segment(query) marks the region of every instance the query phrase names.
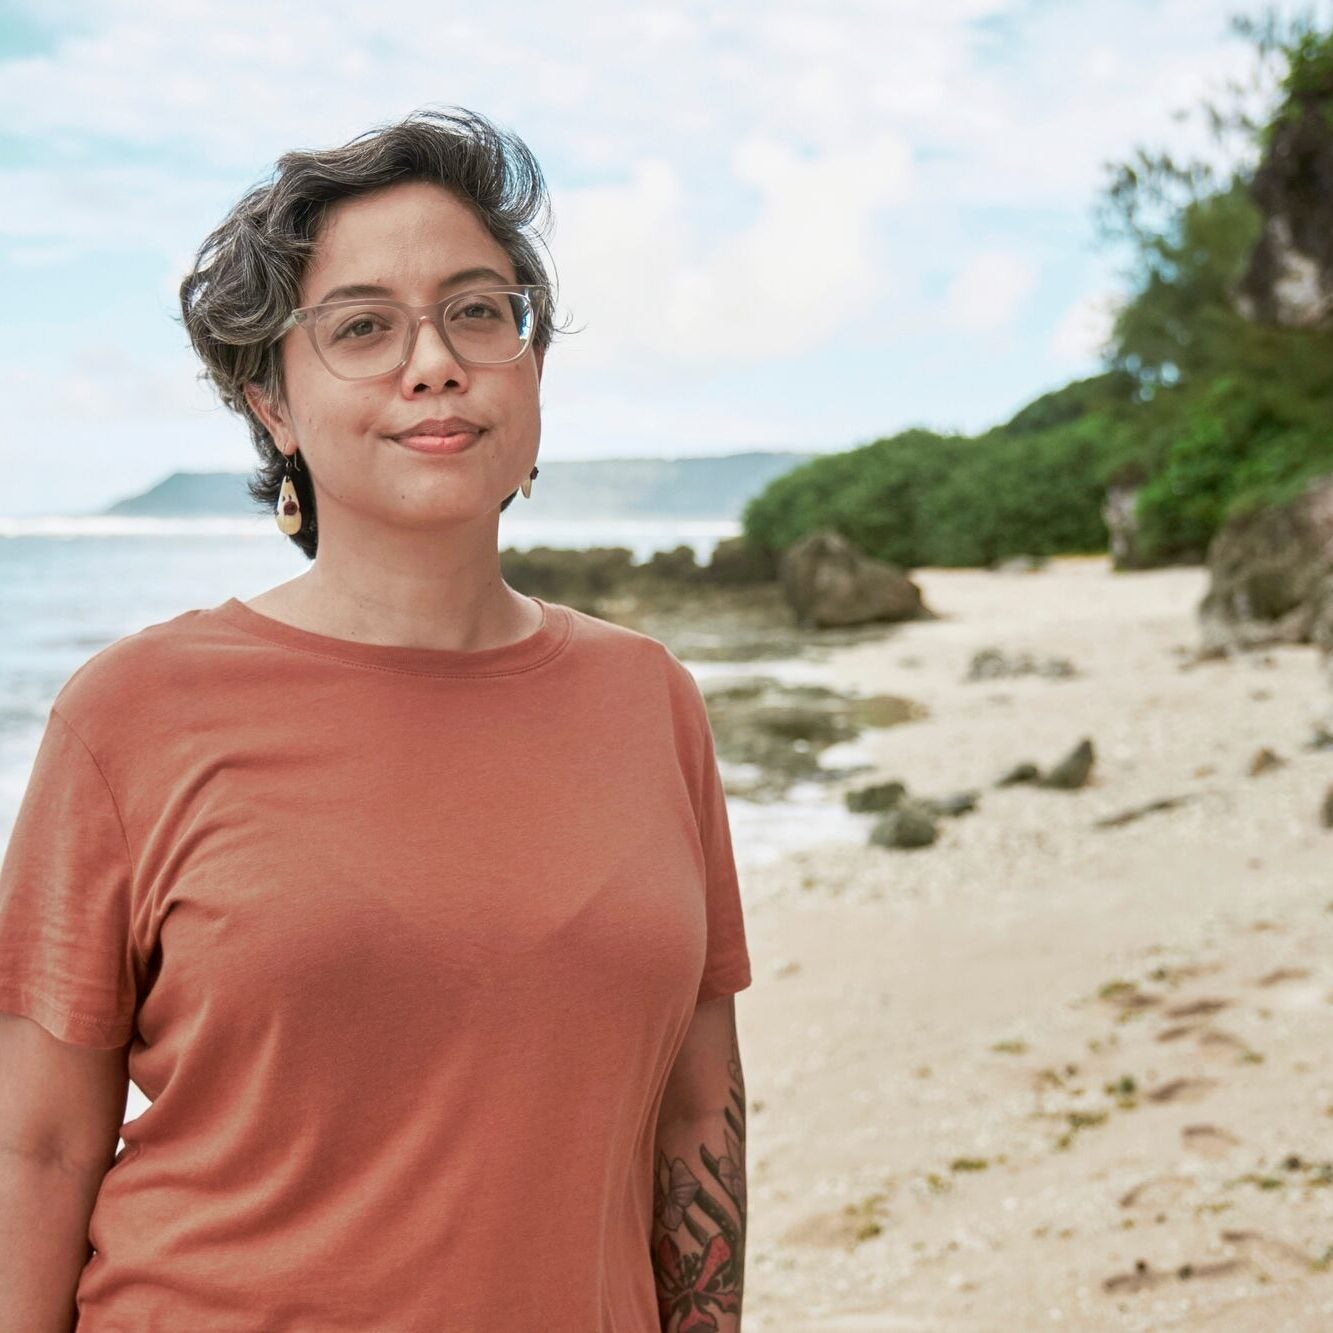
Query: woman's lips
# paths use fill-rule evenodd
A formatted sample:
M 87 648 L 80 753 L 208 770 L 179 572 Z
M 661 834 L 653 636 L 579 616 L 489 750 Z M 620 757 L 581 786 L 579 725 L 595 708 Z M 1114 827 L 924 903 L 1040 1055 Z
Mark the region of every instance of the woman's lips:
M 394 437 L 400 444 L 415 451 L 438 454 L 450 454 L 459 452 L 471 446 L 483 432 L 478 430 L 451 433 L 446 435 L 418 435 Z

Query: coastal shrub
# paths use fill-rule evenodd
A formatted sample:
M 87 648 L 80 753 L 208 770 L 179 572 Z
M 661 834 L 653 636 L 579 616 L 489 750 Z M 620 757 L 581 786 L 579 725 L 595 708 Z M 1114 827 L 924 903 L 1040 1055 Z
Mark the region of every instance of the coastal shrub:
M 779 551 L 814 529 L 832 528 L 870 556 L 905 567 L 985 565 L 1016 553 L 1041 555 L 1104 549 L 1108 537 L 1101 514 L 1107 477 L 1127 456 L 1126 430 L 1132 408 L 1126 376 L 1110 373 L 1043 396 L 1010 421 L 978 437 L 939 434 L 919 427 L 845 452 L 818 457 L 778 478 L 747 504 L 741 519 L 747 541 Z

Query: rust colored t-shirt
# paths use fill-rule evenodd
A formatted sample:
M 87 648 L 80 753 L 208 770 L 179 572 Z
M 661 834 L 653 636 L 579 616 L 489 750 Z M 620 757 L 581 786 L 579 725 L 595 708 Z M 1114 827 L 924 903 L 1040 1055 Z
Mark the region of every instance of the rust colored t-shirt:
M 79 1333 L 179 1333 L 184 1330 L 658 1333 L 650 1245 L 654 1198 L 653 1137 L 665 1080 L 698 1002 L 745 988 L 751 979 L 726 809 L 704 700 L 691 674 L 658 640 L 541 598 L 542 626 L 516 643 L 475 651 L 375 645 L 324 636 L 273 619 L 232 598 L 126 635 L 84 662 L 56 694 L 0 870 L 0 1009 L 30 1017 L 64 1041 L 105 1049 L 129 1044 L 129 1074 L 152 1104 L 120 1129 L 125 1145 L 104 1179 L 89 1224 L 93 1253 L 78 1282 Z

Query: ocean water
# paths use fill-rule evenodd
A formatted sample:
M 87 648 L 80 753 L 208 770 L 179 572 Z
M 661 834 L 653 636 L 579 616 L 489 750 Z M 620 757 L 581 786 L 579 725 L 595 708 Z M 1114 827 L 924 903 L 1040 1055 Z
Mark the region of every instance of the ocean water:
M 0 845 L 7 841 L 51 702 L 67 678 L 94 653 L 119 638 L 191 608 L 215 605 L 231 596 L 245 600 L 304 571 L 310 564 L 263 515 L 233 519 L 172 520 L 132 518 L 0 518 Z M 705 563 L 718 541 L 739 533 L 739 524 L 727 521 L 587 520 L 575 523 L 534 520 L 506 514 L 501 517 L 501 548 L 625 546 L 639 563 L 655 552 L 687 543 Z M 815 786 L 796 789 L 789 803 L 759 805 L 733 798 L 729 801 L 737 863 L 760 865 L 790 847 L 859 834 Z M 728 664 L 686 662 L 700 676 L 733 670 Z M 736 672 L 753 669 L 737 663 Z
M 7 837 L 52 698 L 76 668 L 111 641 L 192 608 L 214 605 L 231 596 L 247 599 L 306 570 L 310 563 L 263 515 L 193 520 L 97 517 L 0 519 L 0 828 Z M 572 549 L 609 545 L 629 547 L 639 563 L 655 552 L 688 543 L 705 562 L 718 541 L 740 531 L 736 522 L 625 521 L 557 523 L 508 516 L 501 516 L 500 545 L 522 550 L 541 545 Z

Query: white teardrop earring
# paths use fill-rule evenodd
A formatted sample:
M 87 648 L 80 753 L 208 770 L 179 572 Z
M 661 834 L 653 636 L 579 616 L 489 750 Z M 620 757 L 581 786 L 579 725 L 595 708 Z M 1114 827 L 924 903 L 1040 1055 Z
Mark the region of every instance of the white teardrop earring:
M 521 489 L 522 493 L 525 498 L 530 498 L 532 486 L 532 479 L 538 475 L 539 470 L 535 465 L 528 478 L 524 479 L 521 485 Z
M 301 529 L 303 519 L 293 478 L 294 454 L 287 456 L 285 472 L 275 506 L 274 514 L 276 523 L 280 531 L 287 535 L 293 535 Z

